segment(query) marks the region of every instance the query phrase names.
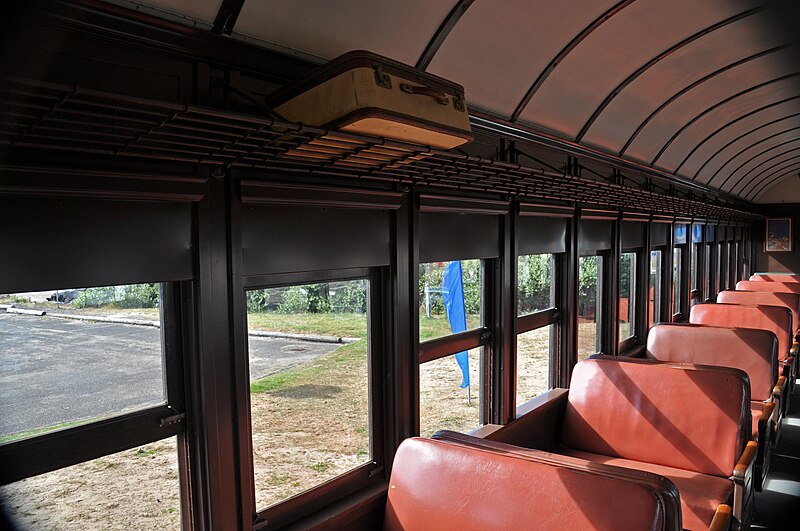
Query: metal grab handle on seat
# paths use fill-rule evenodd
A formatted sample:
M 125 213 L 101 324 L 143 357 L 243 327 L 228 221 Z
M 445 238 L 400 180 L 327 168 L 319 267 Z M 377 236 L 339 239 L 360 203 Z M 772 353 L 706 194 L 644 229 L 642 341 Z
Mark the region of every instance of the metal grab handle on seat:
M 404 83 L 400 84 L 400 89 L 405 92 L 411 94 L 416 94 L 429 96 L 435 99 L 439 103 L 446 106 L 449 102 L 447 95 L 443 91 L 438 91 L 429 87 L 421 86 L 414 86 Z

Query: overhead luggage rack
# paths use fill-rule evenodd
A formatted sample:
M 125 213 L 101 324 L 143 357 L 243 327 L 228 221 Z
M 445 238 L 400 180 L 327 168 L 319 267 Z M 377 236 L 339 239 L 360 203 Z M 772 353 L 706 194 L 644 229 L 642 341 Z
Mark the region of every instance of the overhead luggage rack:
M 81 88 L 4 77 L 0 83 L 0 144 L 7 151 L 20 148 L 146 159 L 154 159 L 213 165 L 222 168 L 252 168 L 285 175 L 311 175 L 394 183 L 480 193 L 503 194 L 523 198 L 644 210 L 683 216 L 741 222 L 761 218 L 755 214 L 726 206 L 663 194 L 547 170 L 536 169 L 486 158 L 395 141 L 327 130 L 302 124 L 196 106 L 172 104 Z

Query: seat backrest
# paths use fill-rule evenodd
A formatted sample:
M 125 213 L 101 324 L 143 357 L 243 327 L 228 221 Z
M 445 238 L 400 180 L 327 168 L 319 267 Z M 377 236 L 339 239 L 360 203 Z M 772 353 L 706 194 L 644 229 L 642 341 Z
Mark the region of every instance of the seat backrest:
M 653 360 L 730 367 L 741 369 L 748 374 L 751 386 L 751 399 L 761 401 L 769 400 L 778 375 L 777 338 L 772 332 L 758 329 L 726 328 L 686 324 L 658 324 L 650 329 L 647 339 L 646 357 Z
M 771 292 L 794 293 L 800 294 L 800 283 L 794 283 L 753 281 L 739 281 L 736 285 L 736 291 L 766 291 Z
M 757 273 L 750 276 L 749 280 L 752 281 L 778 282 L 789 283 L 800 283 L 800 275 L 792 274 L 785 274 L 773 273 L 769 274 L 765 273 Z
M 744 328 L 763 329 L 773 332 L 778 339 L 778 358 L 780 362 L 787 358 L 791 345 L 792 336 L 791 311 L 783 306 L 749 305 L 714 303 L 707 304 L 697 304 L 690 309 L 689 322 L 693 324 L 737 328 Z
M 792 325 L 793 329 L 800 326 L 800 294 L 762 291 L 742 291 L 724 290 L 717 295 L 717 302 L 722 303 L 752 305 L 786 306 L 792 313 Z
M 723 477 L 729 477 L 751 433 L 749 379 L 743 371 L 731 368 L 665 363 L 654 364 L 646 360 L 612 359 L 584 360 L 573 368 L 562 431 L 562 442 L 565 447 L 597 454 L 647 462 Z
M 396 454 L 389 484 L 383 527 L 386 531 L 421 529 L 462 529 L 467 530 L 490 529 L 600 529 L 605 530 L 634 529 L 674 531 L 679 529 L 680 518 L 674 518 L 676 508 L 679 514 L 679 499 L 673 491 L 674 485 L 664 479 L 659 486 L 652 481 L 639 481 L 621 476 L 593 472 L 587 466 L 582 470 L 528 457 L 511 455 L 492 450 L 436 440 L 414 438 L 403 441 Z

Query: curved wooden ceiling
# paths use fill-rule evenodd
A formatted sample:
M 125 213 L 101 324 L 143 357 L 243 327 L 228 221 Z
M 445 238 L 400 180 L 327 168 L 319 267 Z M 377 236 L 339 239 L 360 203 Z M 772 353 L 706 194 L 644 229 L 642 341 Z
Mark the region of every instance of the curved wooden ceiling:
M 737 0 L 578 0 L 570 1 L 492 0 L 351 0 L 294 2 L 290 0 L 148 0 L 140 3 L 197 20 L 214 30 L 272 47 L 326 60 L 353 49 L 367 49 L 463 84 L 472 110 L 569 140 L 751 201 L 758 201 L 769 189 L 797 176 L 800 169 L 800 56 L 798 30 L 800 2 Z

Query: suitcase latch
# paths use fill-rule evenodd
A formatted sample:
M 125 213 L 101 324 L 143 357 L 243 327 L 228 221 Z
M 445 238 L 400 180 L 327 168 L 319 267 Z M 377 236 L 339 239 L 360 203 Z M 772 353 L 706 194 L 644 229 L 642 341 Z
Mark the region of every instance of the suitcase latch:
M 467 109 L 466 108 L 464 98 L 462 94 L 458 94 L 453 96 L 452 100 L 454 108 L 458 111 L 463 112 Z
M 392 87 L 391 77 L 383 71 L 382 67 L 378 65 L 373 65 L 375 73 L 376 84 L 380 87 L 388 89 L 391 89 Z

